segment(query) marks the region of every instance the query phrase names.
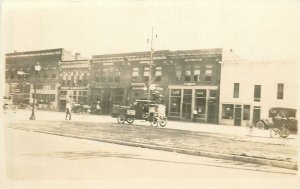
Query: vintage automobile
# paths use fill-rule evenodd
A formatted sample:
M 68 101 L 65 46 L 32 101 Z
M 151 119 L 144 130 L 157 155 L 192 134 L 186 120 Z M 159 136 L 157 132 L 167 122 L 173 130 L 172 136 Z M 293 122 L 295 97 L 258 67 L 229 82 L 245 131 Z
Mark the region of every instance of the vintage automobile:
M 296 109 L 278 107 L 274 107 L 269 110 L 269 118 L 262 119 L 256 123 L 256 127 L 258 128 L 265 129 L 270 129 L 270 134 L 272 138 L 275 135 L 282 136 L 280 137 L 286 138 L 289 134 L 290 131 L 294 133 L 297 133 L 297 128 Z
M 91 111 L 91 107 L 88 105 L 74 104 L 73 109 L 72 107 L 72 112 L 80 114 L 83 113 L 90 113 Z
M 112 114 L 111 112 L 112 117 L 117 118 L 118 123 L 123 123 L 128 122 L 126 123 L 132 124 L 136 119 L 149 121 L 151 125 L 156 126 L 160 125 L 162 127 L 166 126 L 167 122 L 167 119 L 165 115 L 165 106 L 161 104 L 157 104 L 156 102 L 148 100 L 136 100 L 133 104 L 132 106 L 127 106 L 113 105 L 112 110 Z

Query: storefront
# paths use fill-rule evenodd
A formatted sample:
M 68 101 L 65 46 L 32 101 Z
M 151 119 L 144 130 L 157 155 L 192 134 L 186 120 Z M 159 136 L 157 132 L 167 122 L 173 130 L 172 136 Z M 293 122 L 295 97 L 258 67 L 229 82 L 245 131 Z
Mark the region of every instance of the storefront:
M 218 86 L 169 86 L 169 98 L 168 117 L 172 118 L 189 121 L 212 123 L 218 123 Z
M 76 86 L 72 87 L 60 87 L 59 98 L 59 110 L 63 112 L 66 106 L 67 102 L 72 102 L 78 104 L 84 105 L 89 104 L 88 99 L 87 101 L 88 92 L 88 88 L 83 86 Z
M 107 87 L 103 88 L 99 87 L 99 88 L 96 87 L 91 89 L 91 103 L 95 103 L 98 101 L 100 101 L 100 105 L 102 109 L 102 113 L 104 114 L 108 114 L 112 111 L 111 110 L 113 104 L 120 105 L 124 105 L 127 99 L 125 95 L 125 89 L 123 88 L 109 88 Z

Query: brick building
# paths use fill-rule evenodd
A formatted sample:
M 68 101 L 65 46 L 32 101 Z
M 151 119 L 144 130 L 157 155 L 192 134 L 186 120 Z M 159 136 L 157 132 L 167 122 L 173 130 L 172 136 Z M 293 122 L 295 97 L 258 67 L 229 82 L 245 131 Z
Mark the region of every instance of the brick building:
M 53 49 L 33 51 L 21 52 L 15 52 L 6 54 L 5 76 L 6 82 L 6 95 L 13 96 L 13 103 L 18 105 L 22 103 L 23 104 L 29 104 L 33 102 L 34 85 L 35 75 L 34 67 L 38 62 L 41 66 L 41 70 L 37 76 L 37 105 L 42 109 L 57 109 L 57 99 L 58 77 L 58 63 L 63 60 L 69 60 L 74 58 L 71 53 L 61 48 L 57 49 Z

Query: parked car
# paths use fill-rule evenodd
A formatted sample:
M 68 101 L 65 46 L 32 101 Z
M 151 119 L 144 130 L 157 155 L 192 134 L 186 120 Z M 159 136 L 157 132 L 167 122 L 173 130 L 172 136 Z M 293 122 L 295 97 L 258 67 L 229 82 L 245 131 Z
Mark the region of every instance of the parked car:
M 297 133 L 297 125 L 296 112 L 297 110 L 295 109 L 279 107 L 274 107 L 269 110 L 269 118 L 266 118 L 262 119 L 256 123 L 256 127 L 258 128 L 265 129 L 269 129 L 273 127 L 278 127 L 278 124 L 285 124 L 286 127 L 293 133 Z M 280 122 L 277 120 L 283 120 L 285 121 Z
M 91 107 L 88 105 L 74 104 L 73 109 L 72 107 L 72 112 L 80 114 L 83 113 L 90 113 L 91 111 Z

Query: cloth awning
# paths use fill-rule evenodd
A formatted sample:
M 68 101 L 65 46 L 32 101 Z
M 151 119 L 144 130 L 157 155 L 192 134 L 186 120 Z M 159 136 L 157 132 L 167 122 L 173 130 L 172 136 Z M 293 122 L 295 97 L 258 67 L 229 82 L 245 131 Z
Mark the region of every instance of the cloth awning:
M 146 91 L 147 89 L 147 87 L 145 83 L 131 83 L 131 86 L 132 90 L 142 90 Z

